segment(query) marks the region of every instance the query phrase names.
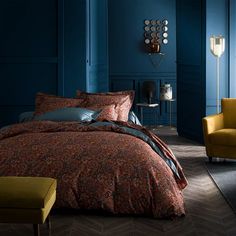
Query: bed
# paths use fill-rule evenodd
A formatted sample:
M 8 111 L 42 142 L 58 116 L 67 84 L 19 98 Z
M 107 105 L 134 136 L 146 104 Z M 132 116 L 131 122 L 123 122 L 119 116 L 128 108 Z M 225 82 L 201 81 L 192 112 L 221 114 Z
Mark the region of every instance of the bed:
M 63 208 L 71 208 L 83 210 L 98 210 L 116 214 L 148 215 L 157 218 L 167 218 L 185 215 L 182 191 L 187 186 L 187 181 L 179 163 L 167 145 L 153 133 L 142 126 L 129 121 L 129 117 L 132 101 L 129 105 L 125 115 L 125 107 L 107 103 L 101 110 L 101 103 L 98 110 L 93 99 L 91 105 L 87 100 L 85 105 L 84 93 L 76 99 L 81 99 L 80 105 L 76 104 L 59 107 L 53 105 L 52 101 L 49 102 L 50 106 L 43 100 L 43 106 L 36 98 L 36 110 L 33 118 L 21 123 L 9 126 L 0 130 L 0 176 L 44 176 L 56 178 L 58 183 L 56 207 Z M 44 107 L 39 109 L 39 103 Z M 124 97 L 124 91 L 120 94 Z M 106 98 L 109 94 L 103 95 Z M 91 98 L 91 94 L 86 95 Z M 48 96 L 54 100 L 56 98 Z M 118 101 L 123 100 L 119 97 Z

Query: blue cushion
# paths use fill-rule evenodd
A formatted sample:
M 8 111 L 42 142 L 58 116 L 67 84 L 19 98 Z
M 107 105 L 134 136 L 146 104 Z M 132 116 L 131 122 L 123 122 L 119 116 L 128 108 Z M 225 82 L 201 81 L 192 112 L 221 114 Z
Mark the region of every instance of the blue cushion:
M 2 127 L 1 126 L 0 131 L 2 131 L 10 127 L 11 127 L 11 125 L 7 125 Z
M 97 111 L 90 110 L 85 108 L 75 107 L 71 107 L 69 108 L 64 108 L 48 112 L 44 113 L 45 114 L 38 115 L 34 117 L 34 120 L 41 120 L 60 121 L 74 121 L 89 122 L 97 118 L 99 112 Z
M 34 112 L 32 111 L 28 111 L 30 112 L 24 112 L 19 115 L 19 123 L 20 123 L 33 120 Z
M 34 119 L 33 114 L 34 116 L 34 112 L 32 111 L 28 111 L 30 112 L 24 112 L 20 114 L 19 118 L 19 122 L 23 122 L 30 121 Z M 141 123 L 136 115 L 133 111 L 132 111 L 129 112 L 129 117 L 128 121 L 135 123 L 133 124 L 141 125 Z M 41 119 L 43 120 L 45 117 L 46 115 L 46 119 L 48 118 L 47 116 L 48 113 L 52 113 L 53 117 L 56 111 L 56 114 L 58 110 L 55 111 L 49 112 L 48 112 L 42 115 L 39 115 L 36 119 L 40 120 Z M 89 109 L 81 108 L 74 108 L 77 109 L 82 109 L 80 110 L 84 109 L 84 111 L 89 111 L 95 114 L 91 115 L 93 116 L 93 120 L 94 118 L 95 120 L 98 115 L 98 112 L 89 110 Z M 69 109 L 73 110 L 73 108 L 66 108 L 66 110 Z M 65 108 L 61 109 L 59 110 L 64 110 Z M 51 114 L 49 114 L 50 116 L 51 116 Z M 63 111 L 62 112 L 63 114 Z
M 133 123 L 138 125 L 142 125 L 135 113 L 132 111 L 130 111 L 129 114 L 128 121 L 134 122 Z

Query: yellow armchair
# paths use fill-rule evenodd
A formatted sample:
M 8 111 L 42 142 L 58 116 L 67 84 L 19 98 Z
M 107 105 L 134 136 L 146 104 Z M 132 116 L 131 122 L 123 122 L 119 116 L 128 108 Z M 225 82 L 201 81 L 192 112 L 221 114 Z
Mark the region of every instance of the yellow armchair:
M 209 116 L 203 118 L 203 128 L 204 140 L 206 148 L 206 152 L 210 162 L 212 161 L 212 157 L 229 158 L 236 159 L 236 98 L 225 98 L 221 100 L 222 112 L 218 114 Z

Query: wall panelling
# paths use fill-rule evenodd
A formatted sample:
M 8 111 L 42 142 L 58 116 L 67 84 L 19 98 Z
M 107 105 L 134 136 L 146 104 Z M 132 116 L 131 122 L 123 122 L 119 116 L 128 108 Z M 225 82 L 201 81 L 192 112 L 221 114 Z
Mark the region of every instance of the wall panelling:
M 145 1 L 141 0 L 113 0 L 108 2 L 109 30 L 109 68 L 110 90 L 119 90 L 134 89 L 136 92 L 135 103 L 144 101 L 141 92 L 141 86 L 143 81 L 148 80 L 152 80 L 156 81 L 157 99 L 159 98 L 160 84 L 166 82 L 170 82 L 174 90 L 176 89 L 176 20 L 175 1 L 171 0 L 149 0 Z M 169 43 L 161 46 L 161 52 L 166 53 L 158 67 L 154 66 L 144 44 L 144 19 L 161 19 L 159 20 L 168 19 L 168 37 Z M 168 124 L 168 110 L 165 104 L 161 104 L 161 110 L 159 107 L 159 124 Z M 144 120 L 144 124 L 156 124 L 155 117 L 151 109 L 145 109 Z M 176 104 L 174 104 L 174 109 L 173 111 L 174 123 L 176 123 Z M 157 62 L 160 60 L 160 55 L 153 55 L 153 59 Z M 175 90 L 173 94 L 177 94 Z M 135 105 L 134 108 L 137 112 Z

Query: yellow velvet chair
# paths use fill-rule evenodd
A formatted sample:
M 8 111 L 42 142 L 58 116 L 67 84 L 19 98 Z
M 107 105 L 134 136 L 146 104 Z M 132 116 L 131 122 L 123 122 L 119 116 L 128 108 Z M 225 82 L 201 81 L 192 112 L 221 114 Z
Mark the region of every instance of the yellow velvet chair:
M 203 118 L 203 126 L 204 140 L 206 148 L 206 152 L 210 162 L 212 161 L 212 157 L 228 158 L 232 159 L 236 159 L 236 98 L 223 98 L 221 101 L 222 112 L 218 114 L 214 115 L 206 116 L 208 117 Z

